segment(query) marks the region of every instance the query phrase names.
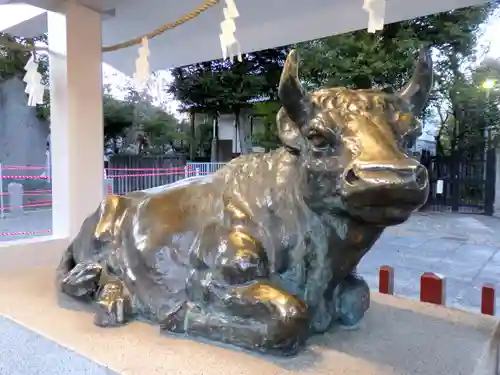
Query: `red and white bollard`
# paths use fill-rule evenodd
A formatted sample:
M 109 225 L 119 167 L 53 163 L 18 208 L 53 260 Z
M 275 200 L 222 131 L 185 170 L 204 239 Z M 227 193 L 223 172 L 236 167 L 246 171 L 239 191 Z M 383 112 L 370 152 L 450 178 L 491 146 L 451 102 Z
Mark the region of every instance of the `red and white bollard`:
M 380 268 L 379 273 L 379 293 L 383 294 L 387 294 L 391 295 L 394 294 L 394 269 L 389 266 L 385 265 Z
M 445 280 L 444 276 L 435 273 L 429 272 L 424 272 L 421 277 L 420 282 L 420 301 L 430 303 L 441 305 L 445 305 L 446 300 L 445 293 Z
M 481 313 L 484 314 L 494 316 L 495 314 L 495 289 L 493 285 L 491 285 L 487 284 L 482 287 L 481 296 Z

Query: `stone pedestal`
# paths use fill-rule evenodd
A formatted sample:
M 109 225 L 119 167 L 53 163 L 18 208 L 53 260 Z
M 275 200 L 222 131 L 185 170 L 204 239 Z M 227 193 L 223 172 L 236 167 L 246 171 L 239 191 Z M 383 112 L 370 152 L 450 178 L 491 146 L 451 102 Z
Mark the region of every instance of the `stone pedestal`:
M 15 260 L 20 257 L 19 250 L 11 252 L 15 259 L 3 259 L 9 254 L 9 250 L 0 252 L 0 266 L 9 262 L 9 271 L 0 274 L 0 313 L 53 340 L 121 374 L 128 375 L 159 374 L 191 375 L 196 374 L 211 375 L 228 374 L 251 375 L 309 375 L 324 374 L 347 375 L 433 375 L 440 374 L 487 375 L 496 373 L 495 350 L 498 345 L 497 322 L 494 317 L 373 293 L 371 306 L 358 330 L 335 329 L 326 334 L 313 337 L 297 357 L 284 358 L 257 355 L 177 336 L 161 334 L 159 327 L 137 322 L 113 329 L 95 327 L 89 308 L 70 298 L 59 297 L 53 281 L 55 265 L 47 268 L 15 269 Z M 43 252 L 44 256 L 50 255 L 52 248 Z

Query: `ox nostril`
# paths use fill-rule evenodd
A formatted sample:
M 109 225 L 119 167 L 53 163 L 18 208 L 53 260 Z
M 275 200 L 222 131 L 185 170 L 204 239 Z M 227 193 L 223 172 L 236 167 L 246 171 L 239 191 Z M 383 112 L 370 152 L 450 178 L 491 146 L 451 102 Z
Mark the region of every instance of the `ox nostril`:
M 427 169 L 423 166 L 421 165 L 416 168 L 415 173 L 415 180 L 418 187 L 419 188 L 423 188 L 427 185 L 428 181 L 428 176 Z
M 344 178 L 345 182 L 350 185 L 355 185 L 358 180 L 359 182 L 359 178 L 356 174 L 352 168 L 345 173 Z

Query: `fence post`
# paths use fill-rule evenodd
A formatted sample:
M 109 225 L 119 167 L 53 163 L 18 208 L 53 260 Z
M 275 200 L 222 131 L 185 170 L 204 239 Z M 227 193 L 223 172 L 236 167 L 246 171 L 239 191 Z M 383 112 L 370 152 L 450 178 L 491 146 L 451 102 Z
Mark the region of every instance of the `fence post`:
M 196 176 L 199 176 L 200 174 L 200 169 L 198 168 L 196 168 Z
M 421 277 L 420 284 L 420 301 L 440 305 L 446 305 L 446 299 L 445 294 L 446 290 L 445 283 L 445 278 L 441 275 L 435 273 L 429 272 L 424 272 Z
M 2 165 L 0 162 L 0 217 L 2 220 L 5 216 L 4 207 L 4 199 L 3 180 L 3 174 Z
M 482 287 L 481 298 L 481 313 L 494 316 L 495 314 L 495 303 L 496 305 L 495 296 L 495 287 L 492 285 L 485 285 Z
M 390 295 L 394 294 L 394 271 L 392 267 L 385 265 L 380 268 L 379 273 L 379 293 L 386 294 L 390 294 Z
M 494 148 L 486 151 L 485 172 L 485 187 L 484 204 L 485 214 L 491 216 L 495 213 L 495 190 L 499 188 L 495 186 L 496 180 L 496 151 Z

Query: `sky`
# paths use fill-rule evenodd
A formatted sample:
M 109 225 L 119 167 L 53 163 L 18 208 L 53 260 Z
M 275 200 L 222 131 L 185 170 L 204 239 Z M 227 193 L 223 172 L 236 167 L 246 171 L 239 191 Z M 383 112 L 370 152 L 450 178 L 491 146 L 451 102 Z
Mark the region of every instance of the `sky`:
M 492 18 L 485 27 L 485 31 L 482 39 L 479 43 L 489 44 L 489 50 L 488 57 L 499 59 L 500 57 L 500 38 L 498 37 L 500 34 L 500 18 Z

